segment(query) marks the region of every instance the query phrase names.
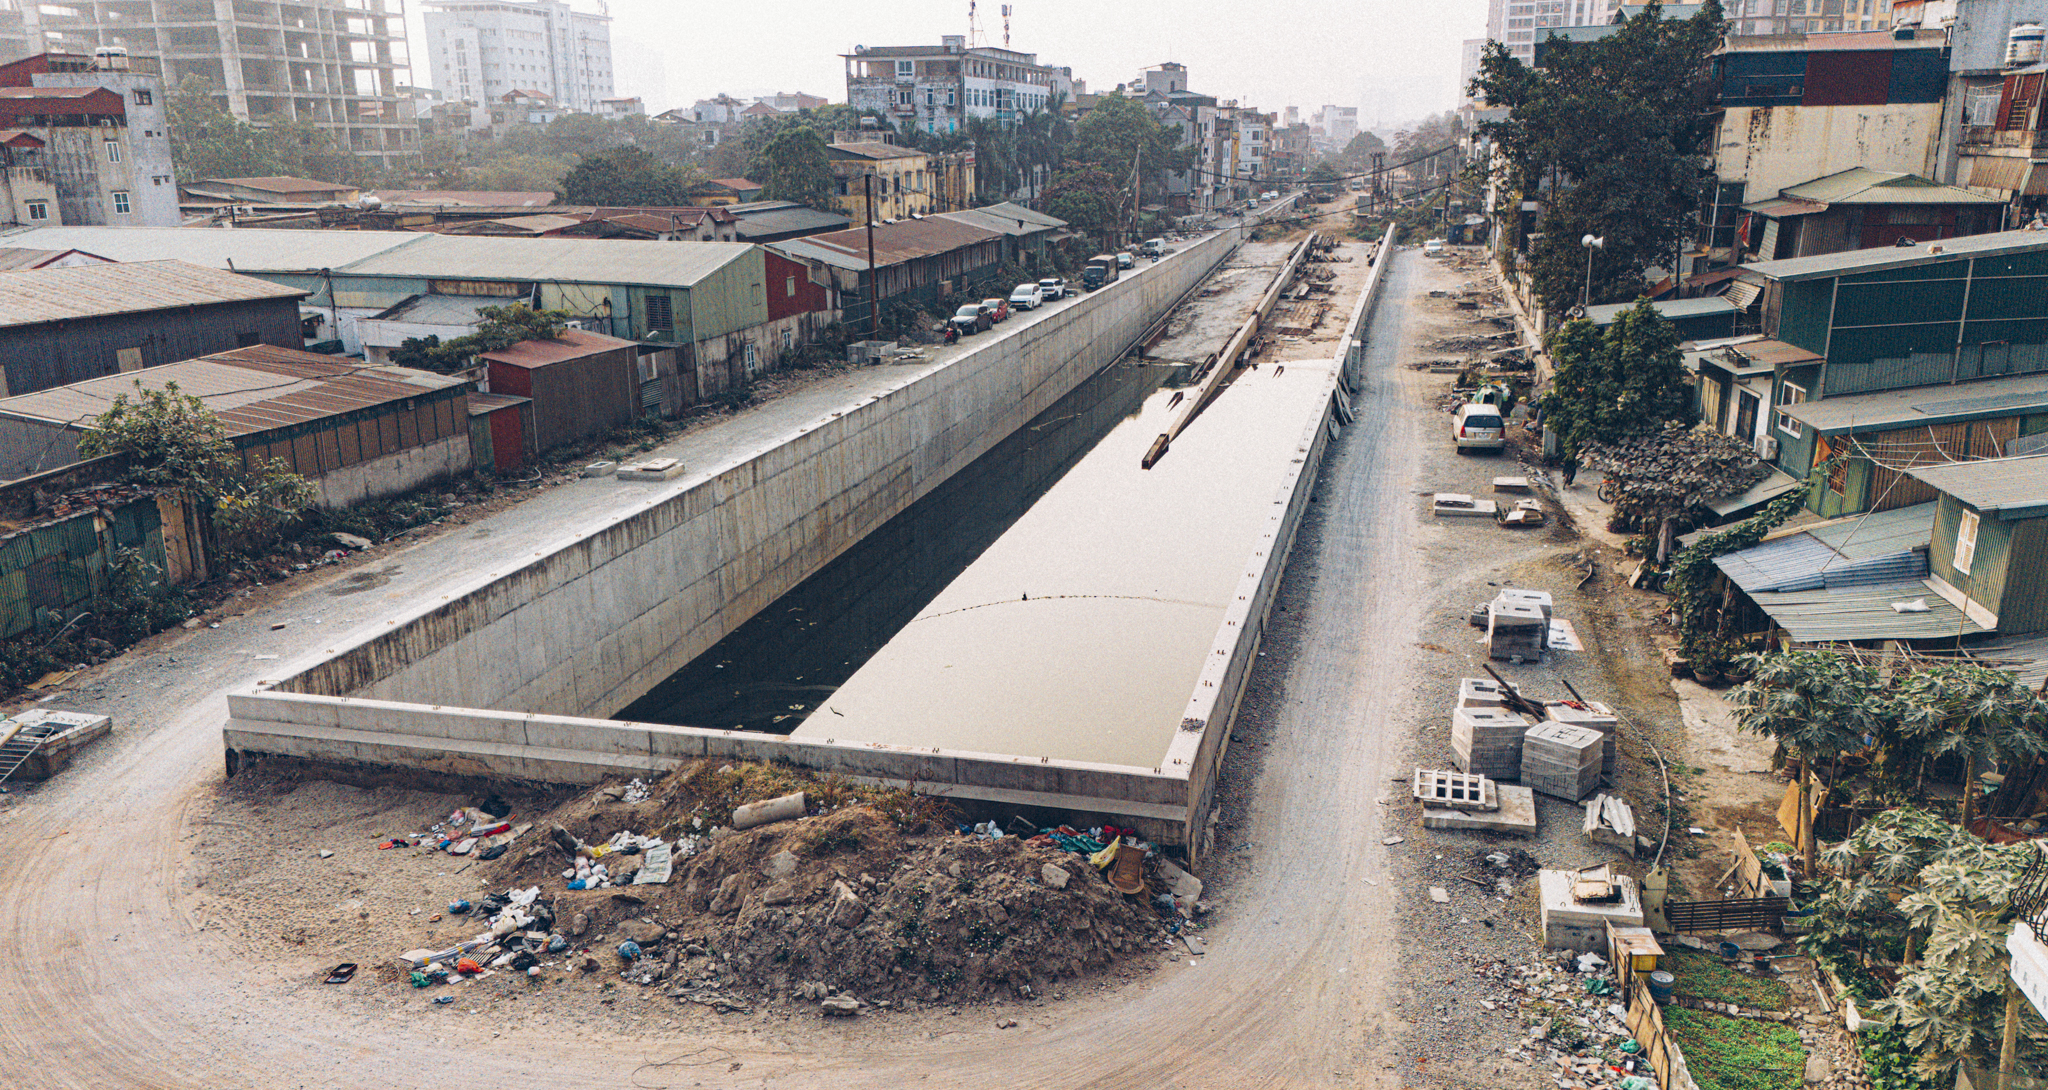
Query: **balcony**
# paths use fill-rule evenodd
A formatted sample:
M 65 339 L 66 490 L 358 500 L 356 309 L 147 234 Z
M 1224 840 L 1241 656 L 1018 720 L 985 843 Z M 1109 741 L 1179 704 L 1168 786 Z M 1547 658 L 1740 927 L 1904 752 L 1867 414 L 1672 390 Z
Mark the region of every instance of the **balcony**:
M 2048 130 L 2003 130 L 1990 126 L 1967 125 L 1963 127 L 1959 141 L 1959 148 L 2007 148 L 2031 150 L 2048 147 Z

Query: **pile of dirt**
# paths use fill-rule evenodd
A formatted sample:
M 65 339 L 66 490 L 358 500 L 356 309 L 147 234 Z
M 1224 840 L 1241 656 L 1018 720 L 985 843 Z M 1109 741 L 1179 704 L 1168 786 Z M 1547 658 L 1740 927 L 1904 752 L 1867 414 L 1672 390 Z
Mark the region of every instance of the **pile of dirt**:
M 1125 957 L 1158 952 L 1173 939 L 1149 895 L 1121 896 L 1082 855 L 1012 836 L 961 835 L 930 802 L 903 793 L 814 782 L 807 815 L 741 832 L 721 827 L 734 805 L 773 796 L 798 784 L 792 772 L 765 766 L 710 768 L 698 764 L 652 784 L 640 802 L 617 785 L 593 790 L 545 814 L 484 874 L 491 888 L 538 888 L 576 952 L 568 963 L 584 975 L 666 985 L 671 995 L 732 1009 L 759 995 L 934 1002 L 1038 993 L 1057 981 L 1107 969 Z M 603 844 L 628 831 L 674 844 L 670 880 L 664 884 L 629 884 L 639 862 L 635 855 L 606 854 L 613 888 L 565 890 L 573 860 L 564 843 Z M 625 940 L 638 946 L 637 959 L 618 952 Z

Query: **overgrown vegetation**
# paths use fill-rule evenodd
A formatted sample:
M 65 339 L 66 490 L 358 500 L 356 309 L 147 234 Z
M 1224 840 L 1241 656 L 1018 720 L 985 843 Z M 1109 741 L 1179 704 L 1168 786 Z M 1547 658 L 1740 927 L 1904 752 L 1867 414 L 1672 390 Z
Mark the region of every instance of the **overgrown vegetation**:
M 1805 1053 L 1797 1030 L 1777 1023 L 1753 1021 L 1675 1006 L 1662 1008 L 1664 1023 L 1683 1049 L 1689 1071 L 1702 1090 L 1798 1090 L 1803 1084 Z
M 521 303 L 479 307 L 476 314 L 483 320 L 475 333 L 443 342 L 438 335 L 405 339 L 391 355 L 394 365 L 445 373 L 469 368 L 479 353 L 499 351 L 526 340 L 549 340 L 561 336 L 573 314 L 560 310 L 535 310 Z
M 1640 300 L 1603 329 L 1584 319 L 1568 322 L 1547 339 L 1555 370 L 1553 385 L 1541 404 L 1545 426 L 1559 437 L 1565 457 L 1575 457 L 1587 443 L 1615 444 L 1633 437 L 1660 434 L 1670 425 L 1688 427 L 1697 421 L 1695 397 L 1683 367 L 1678 330 L 1646 300 Z
M 559 197 L 564 203 L 574 205 L 675 207 L 689 204 L 687 191 L 696 179 L 690 172 L 664 162 L 645 148 L 627 145 L 584 154 L 562 178 L 559 187 Z
M 137 380 L 135 394 L 119 393 L 110 407 L 90 422 L 78 445 L 85 459 L 120 453 L 130 455 L 129 477 L 138 483 L 177 490 L 210 512 L 215 524 L 240 539 L 265 538 L 296 519 L 318 497 L 314 487 L 279 458 L 246 465 L 217 418 L 200 398 L 183 393 L 174 381 L 159 388 L 146 388 Z
M 1661 6 L 1653 2 L 1609 36 L 1591 42 L 1547 42 L 1546 68 L 1535 70 L 1513 57 L 1500 42 L 1489 43 L 1470 91 L 1491 106 L 1509 111 L 1504 119 L 1480 123 L 1497 148 L 1504 192 L 1543 204 L 1526 268 L 1546 309 L 1558 315 L 1579 302 L 1590 252 L 1580 245 L 1587 233 L 1606 240 L 1592 255 L 1591 303 L 1625 300 L 1640 294 L 1651 266 L 1669 267 L 1695 234 L 1709 176 L 1698 168 L 1712 141 L 1712 82 L 1706 59 L 1720 43 L 1725 27 L 1720 0 L 1707 0 L 1696 15 L 1683 21 L 1663 19 Z M 1502 209 L 1519 209 L 1518 200 L 1507 200 Z
M 1680 636 L 1680 650 L 1687 660 L 1719 672 L 1742 650 L 1730 638 L 1727 617 L 1720 609 L 1720 595 L 1713 593 L 1719 572 L 1714 559 L 1753 546 L 1801 510 L 1809 493 L 1827 476 L 1825 470 L 1815 470 L 1804 484 L 1768 502 L 1760 511 L 1733 526 L 1708 533 L 1674 556 L 1663 587 L 1674 599 L 1673 613 Z
M 1778 1011 L 1786 1009 L 1789 1001 L 1789 989 L 1779 980 L 1756 977 L 1736 970 L 1717 956 L 1704 951 L 1678 947 L 1668 952 L 1660 966 L 1675 976 L 1675 990 L 1677 994 L 1758 1009 Z
M 2025 890 L 2026 866 L 2039 856 L 2031 845 L 1995 846 L 1937 815 L 1902 807 L 1876 815 L 1824 854 L 1824 861 L 1837 874 L 1811 906 L 1812 931 L 1799 941 L 1802 949 L 1818 958 L 1853 967 L 1866 963 L 1886 965 L 1899 976 L 1889 995 L 1862 1004 L 1863 1016 L 1888 1024 L 1902 1047 L 1890 1073 L 1895 1087 L 1915 1086 L 1919 1080 L 1948 1086 L 1959 1064 L 1995 1065 L 2000 1043 L 2010 959 L 2004 944 L 2014 918 L 2013 899 Z M 2048 1058 L 2048 1028 L 2028 1003 L 2020 1003 L 2018 1062 L 2023 1074 L 2041 1075 Z

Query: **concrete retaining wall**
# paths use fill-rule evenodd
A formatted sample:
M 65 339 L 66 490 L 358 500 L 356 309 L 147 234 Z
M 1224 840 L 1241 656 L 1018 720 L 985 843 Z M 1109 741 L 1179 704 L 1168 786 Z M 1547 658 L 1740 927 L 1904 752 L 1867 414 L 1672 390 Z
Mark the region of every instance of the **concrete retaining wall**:
M 609 776 L 657 774 L 696 759 L 784 761 L 848 779 L 906 784 L 934 796 L 1102 815 L 1197 853 L 1231 718 L 1338 410 L 1334 396 L 1302 430 L 1302 457 L 1247 568 L 1237 606 L 1226 616 L 1180 735 L 1160 767 L 1142 768 L 961 751 L 790 739 L 764 734 L 592 719 L 626 703 L 1108 362 L 1231 251 L 1236 237 L 1219 234 L 1151 268 L 1172 275 L 1126 278 L 1062 313 L 1067 320 L 1020 329 L 841 417 L 713 473 L 511 573 L 487 575 L 462 593 L 277 683 L 231 695 L 224 737 L 231 772 L 247 760 L 272 757 L 339 766 L 385 765 L 465 776 L 592 784 Z M 1355 336 L 1380 282 L 1377 268 L 1352 319 Z
M 1209 273 L 1236 244 L 1234 234 L 1218 234 L 1031 324 L 1000 332 L 947 366 L 911 376 L 889 393 L 691 478 L 643 510 L 573 539 L 509 573 L 487 575 L 437 608 L 421 612 L 276 684 L 280 691 L 575 716 L 613 715 L 1114 359 L 1168 306 Z
M 1217 771 L 1226 750 L 1238 705 L 1262 640 L 1263 630 L 1326 449 L 1350 411 L 1342 389 L 1355 388 L 1362 364 L 1361 343 L 1391 255 L 1394 230 L 1391 226 L 1375 255 L 1373 267 L 1349 317 L 1335 366 L 1330 371 L 1325 409 L 1304 427 L 1295 466 L 1275 497 L 1274 510 L 1241 579 L 1236 597 L 1219 628 L 1212 651 L 1187 705 L 1181 727 L 1167 754 L 1165 769 L 1188 779 L 1184 841 L 1191 856 L 1198 856 L 1204 844 Z

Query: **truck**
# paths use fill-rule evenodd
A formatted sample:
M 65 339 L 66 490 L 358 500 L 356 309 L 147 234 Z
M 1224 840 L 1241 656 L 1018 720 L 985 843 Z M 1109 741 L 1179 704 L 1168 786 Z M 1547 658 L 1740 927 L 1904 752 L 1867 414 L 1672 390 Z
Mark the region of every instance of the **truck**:
M 1081 282 L 1084 289 L 1092 291 L 1118 279 L 1120 275 L 1118 258 L 1112 254 L 1099 254 L 1089 259 L 1083 271 Z

